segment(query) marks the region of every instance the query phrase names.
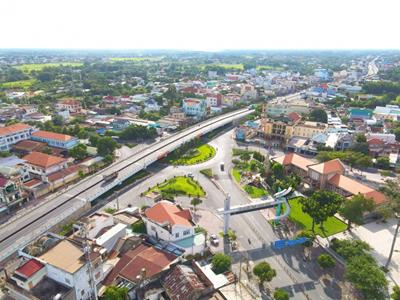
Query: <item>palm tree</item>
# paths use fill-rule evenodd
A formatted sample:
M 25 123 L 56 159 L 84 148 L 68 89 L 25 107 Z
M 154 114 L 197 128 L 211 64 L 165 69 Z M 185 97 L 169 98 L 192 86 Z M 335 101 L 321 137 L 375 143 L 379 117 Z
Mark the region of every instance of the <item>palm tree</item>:
M 381 188 L 382 192 L 386 195 L 389 201 L 388 205 L 389 211 L 393 217 L 395 217 L 397 221 L 396 226 L 395 232 L 393 238 L 389 255 L 388 259 L 385 265 L 385 268 L 388 268 L 390 264 L 394 250 L 395 245 L 397 237 L 400 227 L 400 180 L 399 178 L 396 180 L 387 180 L 385 185 Z

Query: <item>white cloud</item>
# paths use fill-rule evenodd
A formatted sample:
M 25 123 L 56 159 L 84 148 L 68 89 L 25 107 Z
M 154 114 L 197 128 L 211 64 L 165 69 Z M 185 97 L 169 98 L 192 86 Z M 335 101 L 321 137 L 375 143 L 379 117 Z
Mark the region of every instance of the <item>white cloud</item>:
M 213 50 L 224 49 L 271 49 L 356 48 L 400 48 L 398 13 L 400 9 L 400 1 L 396 0 L 273 0 L 198 0 L 22 0 L 0 0 L 0 48 L 70 48 L 179 49 Z

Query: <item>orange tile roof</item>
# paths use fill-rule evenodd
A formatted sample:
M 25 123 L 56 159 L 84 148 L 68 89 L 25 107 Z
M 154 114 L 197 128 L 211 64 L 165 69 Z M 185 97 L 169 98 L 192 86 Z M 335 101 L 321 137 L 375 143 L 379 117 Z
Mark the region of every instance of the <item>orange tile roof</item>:
M 105 278 L 104 283 L 110 285 L 119 276 L 127 279 L 132 282 L 137 282 L 137 276 L 141 274 L 143 267 L 146 271 L 146 277 L 150 278 L 160 273 L 171 265 L 175 261 L 177 257 L 174 255 L 163 251 L 146 244 L 141 244 L 134 249 L 129 251 L 123 255 L 110 274 Z
M 152 207 L 147 209 L 145 212 L 145 216 L 149 219 L 157 223 L 162 224 L 167 223 L 171 225 L 180 225 L 191 226 L 193 225 L 191 221 L 192 217 L 188 210 L 184 210 L 179 207 L 178 206 L 167 201 L 161 201 L 156 204 Z
M 306 171 L 308 170 L 308 166 L 313 164 L 314 162 L 306 158 L 294 153 L 290 153 L 276 158 L 273 160 L 285 166 L 289 165 L 293 165 Z
M 32 136 L 40 138 L 47 139 L 63 141 L 68 141 L 72 139 L 72 136 L 63 134 L 55 133 L 47 131 L 40 130 L 33 133 Z
M 54 182 L 62 178 L 64 178 L 74 173 L 76 173 L 79 171 L 80 167 L 79 165 L 73 165 L 67 168 L 51 174 L 48 177 L 48 181 L 50 182 Z
M 58 102 L 59 104 L 68 105 L 79 105 L 81 104 L 80 101 L 79 101 L 75 99 L 69 98 L 70 99 L 65 99 L 61 100 Z
M 10 135 L 13 134 L 29 129 L 33 128 L 32 126 L 25 124 L 21 123 L 17 123 L 17 124 L 10 125 L 5 127 L 0 127 L 0 136 Z
M 63 163 L 67 160 L 64 159 L 56 156 L 49 155 L 44 153 L 36 152 L 32 152 L 22 158 L 24 160 L 29 164 L 44 168 L 48 168 L 55 165 Z
M 332 185 L 335 186 L 351 194 L 355 195 L 359 193 L 363 195 L 367 198 L 370 198 L 374 200 L 375 204 L 379 205 L 387 201 L 385 195 L 380 192 L 373 189 L 357 181 L 341 174 L 337 174 L 327 181 Z
M 334 159 L 329 161 L 309 166 L 309 168 L 321 174 L 341 173 L 345 172 L 345 168 L 343 164 L 340 160 L 341 159 Z

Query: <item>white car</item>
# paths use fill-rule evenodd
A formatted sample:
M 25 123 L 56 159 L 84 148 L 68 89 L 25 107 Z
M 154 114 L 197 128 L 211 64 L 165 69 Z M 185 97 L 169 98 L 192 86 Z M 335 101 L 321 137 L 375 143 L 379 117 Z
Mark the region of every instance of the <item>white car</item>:
M 210 241 L 212 245 L 217 246 L 219 245 L 219 240 L 217 236 L 218 235 L 212 234 L 210 237 Z

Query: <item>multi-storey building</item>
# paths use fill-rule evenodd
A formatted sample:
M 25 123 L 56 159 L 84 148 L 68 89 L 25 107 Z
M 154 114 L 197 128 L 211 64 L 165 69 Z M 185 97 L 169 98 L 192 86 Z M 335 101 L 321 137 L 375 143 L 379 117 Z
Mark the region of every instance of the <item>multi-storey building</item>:
M 58 102 L 57 102 L 55 106 L 57 110 L 67 110 L 71 113 L 80 113 L 82 110 L 82 106 L 80 101 L 73 99 L 64 99 Z
M 14 124 L 9 126 L 3 127 L 0 128 L 0 151 L 6 151 L 10 150 L 10 146 L 22 140 L 25 140 L 30 138 L 33 131 L 34 131 L 34 127 L 31 126 L 26 124 L 20 123 L 16 124 Z
M 207 114 L 207 104 L 205 99 L 189 98 L 187 98 L 183 100 L 183 104 L 182 108 L 186 115 L 189 116 L 193 116 L 199 118 L 205 117 Z
M 70 149 L 77 145 L 80 141 L 76 138 L 68 135 L 51 132 L 47 131 L 40 130 L 35 132 L 31 135 L 31 140 L 47 143 L 49 146 L 59 148 L 66 149 Z

